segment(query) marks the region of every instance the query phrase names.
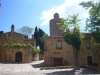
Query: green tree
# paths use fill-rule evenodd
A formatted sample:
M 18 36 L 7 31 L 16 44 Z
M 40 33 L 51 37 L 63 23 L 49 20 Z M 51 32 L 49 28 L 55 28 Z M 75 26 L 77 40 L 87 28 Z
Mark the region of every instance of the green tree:
M 47 37 L 47 35 L 40 27 L 39 29 L 39 33 L 38 31 L 39 37 L 39 47 L 41 51 L 41 53 L 44 53 L 44 39 L 46 35 Z
M 81 19 L 77 19 L 78 15 L 75 15 L 75 14 L 71 16 L 70 14 L 69 17 L 66 19 L 63 18 L 62 21 L 62 23 L 59 23 L 59 25 L 63 23 L 65 24 L 59 27 L 61 28 L 59 29 L 66 30 L 63 36 L 65 41 L 66 42 L 70 45 L 72 45 L 73 49 L 75 62 L 74 67 L 75 70 L 79 70 L 80 68 L 78 60 L 78 50 L 80 50 L 80 46 L 82 42 L 83 35 L 79 28 L 79 25 L 78 27 L 80 20 L 81 22 Z
M 23 27 L 17 30 L 17 32 L 21 33 L 22 34 L 26 35 L 30 38 L 32 36 L 33 28 L 27 26 L 23 26 Z
M 87 9 L 89 9 L 89 18 L 87 18 L 86 23 L 86 30 L 90 32 L 92 36 L 92 41 L 94 41 L 96 45 L 100 46 L 100 2 L 89 1 L 87 2 L 81 2 L 80 5 Z
M 35 28 L 34 37 L 36 40 L 36 47 L 38 47 L 38 45 L 41 51 L 41 53 L 44 53 L 44 39 L 46 35 L 47 37 L 47 35 L 40 27 L 38 30 L 37 25 Z
M 38 47 L 38 42 L 39 38 L 38 34 L 38 30 L 37 25 L 35 28 L 34 37 L 36 40 L 36 47 Z

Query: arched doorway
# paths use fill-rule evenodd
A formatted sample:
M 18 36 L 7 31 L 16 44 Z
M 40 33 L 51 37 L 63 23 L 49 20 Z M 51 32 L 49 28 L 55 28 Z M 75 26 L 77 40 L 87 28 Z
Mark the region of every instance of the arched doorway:
M 87 58 L 87 65 L 92 65 L 92 58 L 93 57 L 89 56 Z
M 20 52 L 16 52 L 15 57 L 15 62 L 22 62 L 22 53 Z

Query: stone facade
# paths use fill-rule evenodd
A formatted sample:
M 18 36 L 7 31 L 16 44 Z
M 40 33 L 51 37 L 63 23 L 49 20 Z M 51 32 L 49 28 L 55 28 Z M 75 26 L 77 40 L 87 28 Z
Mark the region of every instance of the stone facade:
M 52 33 L 52 35 L 51 35 L 47 37 L 45 37 L 44 46 L 45 51 L 44 52 L 44 61 L 47 67 L 48 66 L 62 66 L 66 65 L 69 66 L 73 66 L 74 64 L 74 55 L 72 46 L 65 42 L 62 36 L 60 36 L 54 35 L 55 33 L 56 35 L 58 31 L 58 28 L 55 28 L 55 25 L 54 28 L 55 29 L 53 30 L 51 28 L 50 32 Z M 98 63 L 96 64 L 100 65 L 100 58 L 99 60 L 100 56 L 99 57 L 100 53 L 100 48 L 94 45 L 91 41 L 91 37 L 90 33 L 83 33 L 84 35 L 85 36 L 81 45 L 81 48 L 78 52 L 78 58 L 80 66 L 91 65 L 94 63 Z M 53 29 L 53 25 L 49 25 L 52 26 Z M 55 32 L 56 31 L 57 29 L 57 32 Z M 53 31 L 54 31 L 54 34 L 53 33 Z
M 31 62 L 32 60 L 32 49 L 28 47 L 17 47 L 19 48 L 15 47 L 5 47 L 4 44 L 7 43 L 12 44 L 17 43 L 26 44 L 26 45 L 30 43 L 31 44 L 34 46 L 37 46 L 35 44 L 35 40 L 33 34 L 31 39 L 28 39 L 28 37 L 22 34 L 18 33 L 13 30 L 15 29 L 13 24 L 11 27 L 11 32 L 3 33 L 4 32 L 0 33 L 0 61 L 9 62 L 13 62 L 13 63 L 17 61 L 15 60 L 19 60 L 21 62 Z
M 22 53 L 22 57 L 21 55 L 20 60 L 21 58 L 20 62 L 27 63 L 32 61 L 32 55 L 31 50 L 32 52 L 31 48 L 27 47 L 18 47 L 20 48 L 16 47 L 5 47 L 5 54 L 4 52 L 5 56 L 4 62 L 5 61 L 6 62 L 10 62 L 14 63 L 17 62 L 17 54 L 18 52 Z

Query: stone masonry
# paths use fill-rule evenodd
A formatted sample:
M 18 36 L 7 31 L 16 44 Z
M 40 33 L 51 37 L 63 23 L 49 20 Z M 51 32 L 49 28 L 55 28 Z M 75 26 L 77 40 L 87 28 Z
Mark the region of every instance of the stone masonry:
M 69 66 L 73 66 L 74 64 L 74 58 L 73 49 L 71 45 L 68 45 L 68 43 L 66 43 L 61 35 L 62 34 L 58 34 L 63 32 L 58 30 L 60 29 L 57 28 L 60 28 L 56 26 L 58 25 L 53 24 L 54 21 L 58 19 L 58 20 L 61 18 L 59 18 L 59 14 L 55 13 L 54 15 L 54 19 L 51 19 L 50 22 L 50 36 L 46 37 L 45 36 L 44 47 L 45 51 L 44 52 L 44 61 L 47 66 L 55 66 L 55 64 L 57 64 L 56 66 L 62 66 L 66 65 Z M 99 60 L 100 56 L 100 49 L 99 47 L 94 45 L 92 41 L 91 43 L 91 34 L 89 33 L 83 33 L 85 37 L 84 36 L 83 41 L 81 45 L 81 48 L 78 52 L 78 58 L 80 66 L 91 65 L 94 63 L 98 63 L 96 64 L 100 65 L 100 58 Z M 57 47 L 57 43 L 59 40 L 61 44 L 61 48 L 59 50 Z M 55 14 L 58 15 L 58 17 L 57 15 L 55 19 L 55 15 Z
M 3 45 L 7 43 L 12 44 L 17 43 L 26 44 L 26 45 L 30 43 L 31 44 L 34 46 L 37 46 L 35 44 L 35 40 L 33 34 L 31 39 L 27 39 L 29 38 L 25 35 L 18 33 L 14 31 L 14 25 L 12 25 L 11 28 L 11 32 L 3 33 L 4 32 L 0 33 L 0 61 L 7 62 L 17 62 L 14 60 L 18 59 L 23 60 L 20 62 L 31 62 L 32 60 L 32 52 L 31 54 L 32 50 L 32 49 L 28 47 L 6 47 Z M 20 52 L 20 54 L 18 54 L 16 53 Z M 20 55 L 21 57 L 18 56 Z

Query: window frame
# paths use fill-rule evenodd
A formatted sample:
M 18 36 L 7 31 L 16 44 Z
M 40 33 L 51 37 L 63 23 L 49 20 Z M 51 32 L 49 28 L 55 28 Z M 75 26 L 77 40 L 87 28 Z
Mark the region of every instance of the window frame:
M 62 49 L 62 41 L 61 40 L 57 40 L 56 43 L 56 49 Z M 57 43 L 60 42 L 61 43 L 61 47 L 58 47 Z
M 88 49 L 90 49 L 90 41 L 86 41 L 86 47 Z M 89 48 L 87 45 L 87 44 L 89 44 Z

